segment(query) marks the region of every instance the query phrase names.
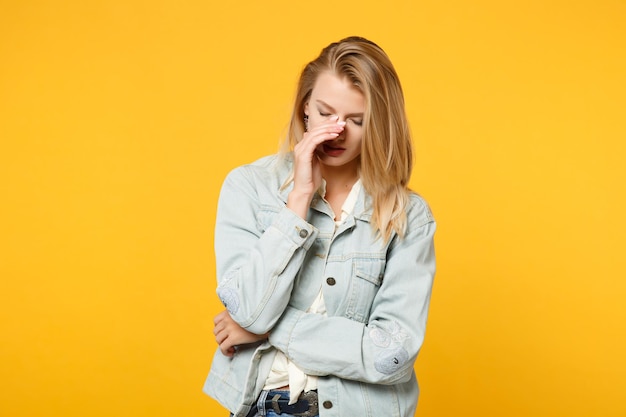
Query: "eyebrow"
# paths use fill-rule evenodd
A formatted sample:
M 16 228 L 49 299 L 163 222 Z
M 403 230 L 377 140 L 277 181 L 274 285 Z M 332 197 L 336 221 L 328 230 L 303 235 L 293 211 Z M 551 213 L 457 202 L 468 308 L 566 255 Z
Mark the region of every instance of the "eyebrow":
M 315 103 L 320 104 L 324 106 L 329 110 L 332 112 L 336 113 L 336 110 L 331 106 L 327 103 L 319 99 L 317 99 Z M 357 117 L 363 117 L 363 113 L 351 113 L 353 114 L 348 114 L 345 116 L 346 118 Z

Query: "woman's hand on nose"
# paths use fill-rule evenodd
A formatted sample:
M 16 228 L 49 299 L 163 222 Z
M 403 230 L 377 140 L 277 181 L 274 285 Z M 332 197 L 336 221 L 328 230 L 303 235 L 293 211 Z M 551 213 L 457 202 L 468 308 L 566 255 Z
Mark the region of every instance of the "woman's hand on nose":
M 346 121 L 338 121 L 338 116 L 333 116 L 328 123 L 325 123 L 315 127 L 304 133 L 302 140 L 294 147 L 294 187 L 288 198 L 287 207 L 306 220 L 309 205 L 314 194 L 321 184 L 322 180 L 321 170 L 316 150 L 319 145 L 327 141 L 336 139 L 344 130 Z

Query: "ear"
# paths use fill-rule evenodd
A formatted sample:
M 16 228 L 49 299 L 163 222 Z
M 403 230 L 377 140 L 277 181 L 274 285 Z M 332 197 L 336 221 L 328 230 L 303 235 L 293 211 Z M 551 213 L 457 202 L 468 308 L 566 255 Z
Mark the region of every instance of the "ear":
M 304 105 L 304 113 L 305 115 L 309 116 L 309 102 L 307 101 Z

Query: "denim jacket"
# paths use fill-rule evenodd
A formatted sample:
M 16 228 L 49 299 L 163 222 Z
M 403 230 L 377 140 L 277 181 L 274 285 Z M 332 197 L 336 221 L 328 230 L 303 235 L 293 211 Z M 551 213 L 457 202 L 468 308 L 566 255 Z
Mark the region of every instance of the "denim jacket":
M 370 223 L 372 212 L 371 199 L 362 188 L 352 213 L 336 231 L 331 207 L 317 194 L 313 197 L 306 222 L 285 206 L 293 184 L 281 189 L 292 172 L 292 158 L 274 155 L 235 169 L 227 176 L 220 194 L 215 232 L 215 247 L 218 285 L 217 293 L 233 319 L 250 332 L 258 334 L 270 332 L 269 340 L 240 347 L 231 359 L 217 350 L 203 390 L 238 417 L 246 416 L 262 389 L 277 348 L 307 374 L 318 376 L 319 413 L 321 417 L 380 416 L 410 417 L 414 415 L 419 391 L 413 366 L 423 341 L 435 267 L 433 236 L 435 231 L 435 222 L 425 200 L 412 193 L 407 211 L 407 229 L 403 239 L 394 234 L 388 242 L 376 237 Z M 305 312 L 319 292 L 321 286 L 327 310 L 327 317 Z

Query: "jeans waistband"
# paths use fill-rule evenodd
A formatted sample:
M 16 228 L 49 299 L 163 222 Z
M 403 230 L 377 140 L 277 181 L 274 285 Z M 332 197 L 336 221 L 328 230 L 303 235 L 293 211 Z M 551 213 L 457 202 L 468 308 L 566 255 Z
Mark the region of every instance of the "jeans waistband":
M 252 408 L 246 417 L 255 417 L 261 410 L 261 415 L 265 415 L 267 410 L 272 410 L 277 414 L 288 414 L 300 417 L 311 417 L 319 415 L 318 399 L 318 395 L 316 390 L 309 391 L 301 394 L 298 399 L 294 404 L 289 405 L 290 396 L 289 391 L 277 390 L 268 390 L 261 393 L 256 405 Z

